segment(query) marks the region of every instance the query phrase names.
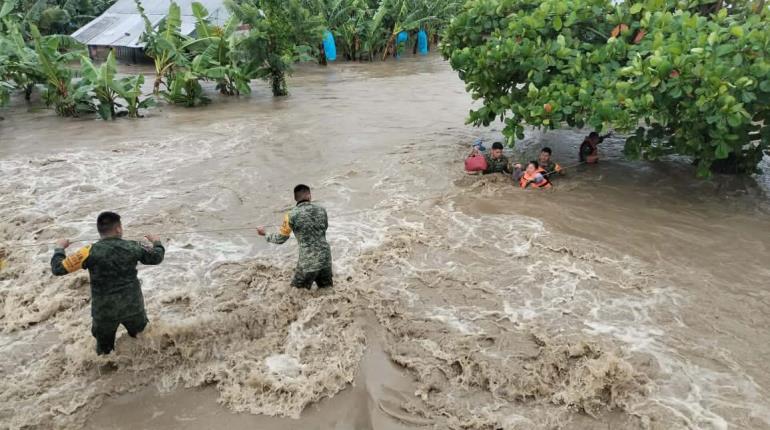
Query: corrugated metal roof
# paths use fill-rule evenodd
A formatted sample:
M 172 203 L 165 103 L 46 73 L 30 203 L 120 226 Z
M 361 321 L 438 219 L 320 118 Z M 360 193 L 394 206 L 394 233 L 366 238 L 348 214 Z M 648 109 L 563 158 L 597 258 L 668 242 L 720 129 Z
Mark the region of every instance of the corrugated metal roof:
M 138 41 L 144 31 L 144 23 L 133 0 L 119 0 L 101 15 L 75 32 L 72 36 L 82 43 L 92 46 L 117 46 L 135 48 L 144 46 Z M 171 0 L 144 0 L 142 4 L 148 17 L 155 27 L 165 16 Z M 225 7 L 222 0 L 196 0 L 206 7 L 209 12 L 209 20 L 216 25 L 223 25 L 229 17 L 229 13 Z M 186 35 L 191 35 L 194 31 L 195 18 L 192 14 L 192 6 L 193 0 L 177 0 L 176 3 L 180 5 L 182 13 L 182 21 L 181 32 Z

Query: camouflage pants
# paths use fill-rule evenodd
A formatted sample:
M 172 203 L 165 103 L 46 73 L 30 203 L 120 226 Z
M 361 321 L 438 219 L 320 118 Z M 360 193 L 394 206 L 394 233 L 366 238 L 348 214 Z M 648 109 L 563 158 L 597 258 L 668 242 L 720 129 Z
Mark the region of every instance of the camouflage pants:
M 328 288 L 333 286 L 333 279 L 332 268 L 328 267 L 317 271 L 306 272 L 299 269 L 296 270 L 291 284 L 293 287 L 310 289 L 315 282 L 319 288 Z
M 98 355 L 105 355 L 114 350 L 115 338 L 118 327 L 122 324 L 126 329 L 128 333 L 131 337 L 136 337 L 136 335 L 144 330 L 148 322 L 145 312 L 129 317 L 123 320 L 114 321 L 106 320 L 92 320 L 92 334 L 96 339 L 97 344 L 96 351 Z

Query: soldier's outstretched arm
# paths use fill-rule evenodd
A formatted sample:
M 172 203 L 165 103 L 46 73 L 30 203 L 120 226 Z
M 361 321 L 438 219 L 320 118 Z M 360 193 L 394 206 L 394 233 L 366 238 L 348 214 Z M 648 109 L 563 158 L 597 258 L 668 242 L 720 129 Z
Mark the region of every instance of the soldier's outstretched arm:
M 152 235 L 147 235 L 144 237 L 152 243 L 152 247 L 141 246 L 141 254 L 139 260 L 143 265 L 157 265 L 163 262 L 165 250 L 159 237 Z
M 289 240 L 292 230 L 289 220 L 289 214 L 287 213 L 281 226 L 278 233 L 275 233 L 266 235 L 266 240 L 270 243 L 278 244 L 279 245 L 284 243 Z
M 58 241 L 51 260 L 51 265 L 52 273 L 56 276 L 63 276 L 81 269 L 85 268 L 90 251 L 91 246 L 90 245 L 80 249 L 75 253 L 67 257 L 65 250 L 69 245 L 69 241 L 65 240 Z

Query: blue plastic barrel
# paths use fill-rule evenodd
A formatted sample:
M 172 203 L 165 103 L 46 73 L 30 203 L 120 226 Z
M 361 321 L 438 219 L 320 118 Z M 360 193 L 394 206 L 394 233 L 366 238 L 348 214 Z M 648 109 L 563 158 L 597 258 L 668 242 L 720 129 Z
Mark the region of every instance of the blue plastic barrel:
M 326 30 L 323 37 L 323 45 L 327 61 L 332 62 L 336 60 L 336 46 L 335 41 L 333 35 L 330 31 Z
M 423 30 L 421 29 L 418 33 L 418 52 L 422 55 L 427 55 L 428 53 L 428 38 L 427 33 Z

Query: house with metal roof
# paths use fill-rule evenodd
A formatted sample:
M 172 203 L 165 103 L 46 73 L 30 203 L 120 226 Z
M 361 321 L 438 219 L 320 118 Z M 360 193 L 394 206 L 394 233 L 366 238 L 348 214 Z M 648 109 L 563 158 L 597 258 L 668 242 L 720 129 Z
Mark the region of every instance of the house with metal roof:
M 110 49 L 114 49 L 118 58 L 129 61 L 136 62 L 144 57 L 143 45 L 140 40 L 145 28 L 144 22 L 138 11 L 134 0 L 119 0 L 99 16 L 72 34 L 75 39 L 88 46 L 89 52 L 92 58 L 105 57 Z M 171 0 L 144 0 L 140 2 L 153 26 L 157 26 L 167 14 Z M 209 12 L 209 18 L 212 24 L 223 25 L 229 17 L 229 13 L 222 0 L 196 0 L 204 6 Z M 181 9 L 181 33 L 185 35 L 193 35 L 195 31 L 195 18 L 192 13 L 192 6 L 193 0 L 175 0 Z

